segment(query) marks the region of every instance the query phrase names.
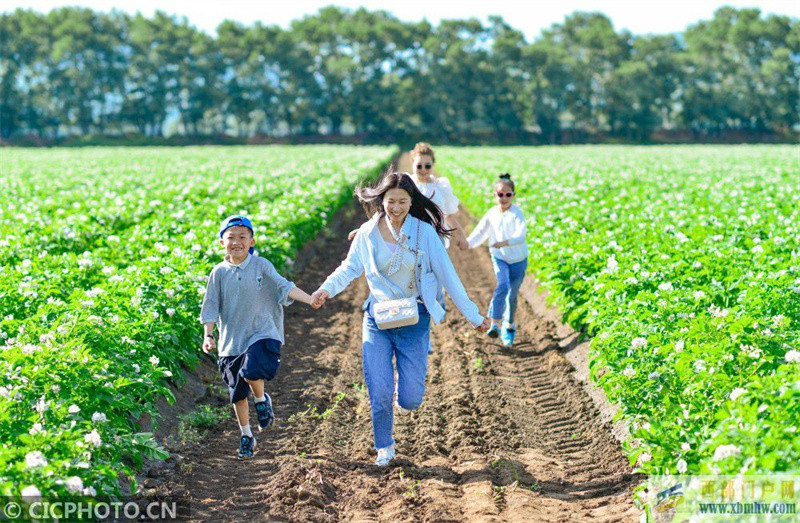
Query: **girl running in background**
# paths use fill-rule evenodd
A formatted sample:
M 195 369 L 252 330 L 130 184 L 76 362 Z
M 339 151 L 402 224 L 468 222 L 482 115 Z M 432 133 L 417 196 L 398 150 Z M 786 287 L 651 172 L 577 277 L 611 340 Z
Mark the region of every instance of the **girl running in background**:
M 489 316 L 493 324 L 486 334 L 493 339 L 501 335 L 504 346 L 512 346 L 515 337 L 516 327 L 514 320 L 517 302 L 517 295 L 524 278 L 527 267 L 528 248 L 526 242 L 526 221 L 521 209 L 514 204 L 515 186 L 509 174 L 500 175 L 494 186 L 497 204 L 485 213 L 467 240 L 470 248 L 478 247 L 488 240 L 493 266 L 498 281 L 489 309 Z M 500 326 L 501 320 L 503 320 L 501 333 Z

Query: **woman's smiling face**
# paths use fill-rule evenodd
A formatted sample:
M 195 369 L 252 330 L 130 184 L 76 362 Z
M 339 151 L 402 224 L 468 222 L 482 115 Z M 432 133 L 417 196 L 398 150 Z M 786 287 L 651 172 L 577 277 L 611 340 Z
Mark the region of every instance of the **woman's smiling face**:
M 385 212 L 393 222 L 402 222 L 411 209 L 411 197 L 406 190 L 398 188 L 388 189 L 383 198 L 383 208 Z

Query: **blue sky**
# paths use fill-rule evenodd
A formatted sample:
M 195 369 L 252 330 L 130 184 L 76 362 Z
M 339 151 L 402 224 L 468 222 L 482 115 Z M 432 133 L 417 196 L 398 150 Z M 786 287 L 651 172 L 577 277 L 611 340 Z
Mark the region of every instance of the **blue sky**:
M 523 31 L 529 41 L 537 37 L 542 30 L 553 24 L 562 22 L 565 16 L 577 10 L 604 12 L 613 22 L 616 29 L 627 29 L 636 34 L 679 32 L 697 21 L 710 18 L 715 10 L 724 5 L 739 7 L 759 7 L 763 12 L 800 17 L 800 0 L 734 0 L 728 1 L 712 0 L 456 0 L 437 1 L 433 0 L 343 0 L 325 1 L 303 0 L 205 0 L 183 1 L 157 0 L 117 0 L 112 2 L 101 0 L 4 0 L 2 10 L 7 11 L 20 7 L 46 12 L 55 7 L 78 5 L 104 11 L 114 8 L 131 13 L 140 12 L 148 16 L 159 9 L 168 13 L 187 17 L 191 24 L 213 35 L 218 24 L 226 18 L 250 25 L 256 21 L 287 27 L 292 20 L 317 12 L 322 7 L 331 4 L 350 8 L 365 7 L 372 10 L 382 9 L 392 13 L 401 20 L 418 21 L 424 18 L 435 24 L 442 19 L 476 17 L 485 21 L 489 15 L 498 14 L 514 27 Z

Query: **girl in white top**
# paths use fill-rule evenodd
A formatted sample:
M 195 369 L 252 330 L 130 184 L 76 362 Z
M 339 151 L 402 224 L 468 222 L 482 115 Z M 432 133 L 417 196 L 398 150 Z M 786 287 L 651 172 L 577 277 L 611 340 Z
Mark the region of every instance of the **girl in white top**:
M 522 211 L 513 202 L 515 194 L 515 186 L 508 173 L 500 175 L 494 187 L 497 205 L 486 212 L 467 239 L 470 248 L 478 247 L 488 240 L 494 270 L 498 281 L 489 310 L 492 326 L 486 334 L 495 339 L 500 334 L 503 342 L 507 347 L 513 343 L 516 331 L 514 320 L 517 302 L 517 295 L 524 278 L 527 268 L 528 248 L 526 242 L 526 221 Z M 502 319 L 502 334 L 499 327 Z
M 433 201 L 442 211 L 445 217 L 445 223 L 452 231 L 453 238 L 459 249 L 464 250 L 469 248 L 464 230 L 454 215 L 458 212 L 459 200 L 455 195 L 448 179 L 443 177 L 438 177 L 433 174 L 433 169 L 435 162 L 435 156 L 432 148 L 427 142 L 418 142 L 411 152 L 412 166 L 412 179 L 421 193 Z M 445 246 L 449 248 L 449 240 L 445 237 Z

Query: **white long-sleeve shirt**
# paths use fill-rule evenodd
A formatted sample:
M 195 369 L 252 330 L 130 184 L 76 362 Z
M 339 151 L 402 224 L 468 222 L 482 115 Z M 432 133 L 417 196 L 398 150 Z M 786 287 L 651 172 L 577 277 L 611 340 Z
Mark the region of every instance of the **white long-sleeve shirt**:
M 516 263 L 528 258 L 528 249 L 526 241 L 526 222 L 523 212 L 513 203 L 510 208 L 504 212 L 497 205 L 488 210 L 481 219 L 467 239 L 471 249 L 479 246 L 488 240 L 491 255 L 508 263 Z M 499 248 L 492 247 L 495 243 L 508 240 L 509 245 Z

